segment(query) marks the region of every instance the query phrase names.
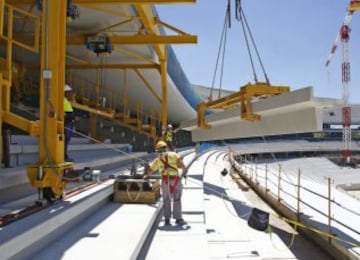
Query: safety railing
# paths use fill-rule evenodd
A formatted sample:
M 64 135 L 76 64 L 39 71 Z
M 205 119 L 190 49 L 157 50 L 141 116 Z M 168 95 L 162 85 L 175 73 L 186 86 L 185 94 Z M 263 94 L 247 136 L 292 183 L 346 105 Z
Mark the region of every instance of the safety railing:
M 0 6 L 2 13 L 0 17 L 1 21 L 0 37 L 7 41 L 8 46 L 13 44 L 30 51 L 35 53 L 39 53 L 40 29 L 40 17 L 17 7 L 11 5 L 3 2 L 3 0 L 0 0 Z M 16 22 L 20 20 L 20 23 Z M 31 37 L 27 36 L 31 34 Z M 17 26 L 14 25 L 17 24 Z
M 347 248 L 356 247 L 360 246 L 360 201 L 337 189 L 334 185 L 333 180 L 329 178 L 325 179 L 305 176 L 300 168 L 297 172 L 285 172 L 282 168 L 281 164 L 261 164 L 254 161 L 250 161 L 239 155 L 232 157 L 232 165 L 237 171 L 242 176 L 260 190 L 263 196 L 277 202 L 280 206 L 288 209 L 296 215 L 299 222 L 306 218 L 307 222 L 312 224 L 312 228 L 319 231 L 325 235 L 328 239 L 329 244 L 333 243 L 334 237 L 339 238 L 335 240 L 342 242 L 341 244 Z
M 67 81 L 73 89 L 76 101 L 81 104 L 111 113 L 113 113 L 113 118 L 107 118 L 119 122 L 128 127 L 141 133 L 150 134 L 151 138 L 156 138 L 156 126 L 160 124 L 160 113 L 153 108 L 143 106 L 145 105 L 127 97 L 125 93 L 101 86 L 101 87 L 83 78 L 70 76 Z M 151 111 L 150 113 L 144 111 Z

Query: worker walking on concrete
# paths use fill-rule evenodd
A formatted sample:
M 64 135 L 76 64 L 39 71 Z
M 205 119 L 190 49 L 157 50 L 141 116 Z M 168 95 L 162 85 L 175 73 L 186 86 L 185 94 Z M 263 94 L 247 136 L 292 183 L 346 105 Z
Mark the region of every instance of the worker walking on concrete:
M 65 85 L 64 90 L 64 133 L 65 137 L 64 148 L 64 160 L 70 162 L 74 160 L 68 156 L 67 150 L 74 130 L 75 122 L 75 117 L 73 108 L 70 101 L 72 97 L 72 89 L 69 85 Z
M 161 175 L 162 181 L 161 185 L 162 189 L 162 194 L 164 211 L 165 225 L 170 225 L 170 218 L 172 217 L 176 220 L 175 224 L 181 225 L 186 224 L 182 216 L 182 206 L 181 202 L 182 192 L 182 186 L 181 179 L 182 177 L 186 178 L 186 168 L 182 160 L 177 153 L 168 150 L 167 144 L 163 141 L 159 141 L 156 145 L 156 152 L 158 153 L 158 157 L 153 160 L 150 164 L 150 166 L 145 175 L 144 178 L 147 178 L 151 176 L 153 172 L 158 171 Z M 173 212 L 171 205 L 171 197 L 173 197 Z M 182 170 L 182 176 L 179 175 L 179 168 L 183 169 Z

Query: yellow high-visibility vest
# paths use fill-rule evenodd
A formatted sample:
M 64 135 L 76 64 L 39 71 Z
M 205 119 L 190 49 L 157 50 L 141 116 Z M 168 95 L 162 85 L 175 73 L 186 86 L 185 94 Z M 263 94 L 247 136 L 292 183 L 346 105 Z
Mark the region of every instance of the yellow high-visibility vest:
M 173 138 L 173 134 L 171 130 L 167 130 L 165 134 L 165 140 L 171 142 L 172 142 Z
M 65 97 L 64 98 L 64 112 L 73 112 L 73 108 L 70 101 Z
M 179 156 L 174 152 L 168 151 L 170 152 L 166 152 L 166 154 L 163 159 L 159 157 L 155 159 L 154 160 L 151 164 L 151 166 L 150 166 L 153 171 L 157 171 L 158 170 L 162 176 L 177 176 L 178 174 L 178 167 L 177 162 L 179 158 Z M 166 161 L 168 165 L 166 166 Z

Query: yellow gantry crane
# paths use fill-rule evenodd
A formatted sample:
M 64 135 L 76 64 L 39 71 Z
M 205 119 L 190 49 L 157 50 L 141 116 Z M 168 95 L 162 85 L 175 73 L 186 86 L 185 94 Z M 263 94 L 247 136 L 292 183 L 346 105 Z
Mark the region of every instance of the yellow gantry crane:
M 69 19 L 67 15 L 68 1 L 39 0 L 0 0 L 0 12 L 1 38 L 6 44 L 6 75 L 0 74 L 0 88 L 1 112 L 0 123 L 8 123 L 25 131 L 35 136 L 39 136 L 39 158 L 37 163 L 28 166 L 27 173 L 31 185 L 39 189 L 40 193 L 40 200 L 60 197 L 66 187 L 66 175 L 73 170 L 73 163 L 64 162 L 64 109 L 63 105 L 66 70 L 81 69 L 75 64 L 66 65 L 66 59 L 79 60 L 75 57 L 68 57 L 66 50 L 67 46 L 84 45 L 88 36 L 80 32 L 72 33 L 67 32 L 67 23 Z M 152 45 L 158 60 L 153 64 L 136 62 L 127 64 L 80 64 L 84 70 L 96 67 L 98 69 L 133 69 L 141 79 L 141 74 L 138 70 L 146 67 L 159 71 L 161 78 L 161 95 L 155 97 L 161 103 L 161 124 L 164 129 L 167 124 L 167 46 L 171 44 L 191 44 L 197 42 L 197 37 L 183 32 L 155 17 L 151 5 L 156 4 L 195 4 L 196 0 L 73 0 L 71 3 L 113 15 L 122 15 L 104 6 L 110 6 L 131 5 L 137 14 L 124 21 L 108 27 L 109 28 L 133 22 L 141 23 L 141 30 L 133 34 L 113 34 L 108 37 L 113 45 Z M 10 94 L 12 82 L 12 50 L 14 45 L 21 47 L 41 55 L 39 88 L 40 92 L 40 120 L 36 122 L 27 120 L 10 112 Z M 15 18 L 14 13 L 21 13 L 25 17 L 20 23 L 27 24 L 31 19 L 33 26 L 32 34 L 26 33 L 13 35 L 14 24 L 20 21 Z M 175 35 L 162 35 L 158 26 L 162 26 L 175 32 Z M 41 17 L 31 12 L 39 2 L 42 6 Z M 134 58 L 140 56 L 135 53 L 118 48 L 118 50 Z M 144 84 L 150 89 L 151 93 L 155 93 L 149 84 Z M 3 26 L 7 26 L 5 36 L 3 32 Z M 94 112 L 88 108 L 88 112 Z

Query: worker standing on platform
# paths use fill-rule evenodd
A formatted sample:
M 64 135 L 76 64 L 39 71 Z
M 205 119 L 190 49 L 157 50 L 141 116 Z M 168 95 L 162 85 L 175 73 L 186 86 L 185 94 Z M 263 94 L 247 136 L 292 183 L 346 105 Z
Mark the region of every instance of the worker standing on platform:
M 162 181 L 161 185 L 164 211 L 165 225 L 170 225 L 170 220 L 171 216 L 176 220 L 176 224 L 180 225 L 187 224 L 182 217 L 182 206 L 181 202 L 182 192 L 182 186 L 181 179 L 182 177 L 186 178 L 186 168 L 182 160 L 177 153 L 168 150 L 167 144 L 163 141 L 158 141 L 155 148 L 158 155 L 150 164 L 150 166 L 146 173 L 144 177 L 145 179 L 150 177 L 154 171 L 158 171 L 161 175 Z M 171 197 L 173 197 L 173 212 L 171 206 Z M 182 170 L 182 174 L 183 175 L 179 176 L 179 168 L 183 169 Z
M 75 117 L 73 108 L 70 101 L 72 98 L 72 88 L 68 85 L 66 84 L 64 88 L 64 133 L 65 137 L 64 150 L 64 160 L 70 162 L 74 160 L 68 156 L 67 152 L 68 146 L 70 142 L 72 135 L 73 130 L 74 132 L 75 121 Z
M 165 142 L 167 143 L 168 148 L 172 151 L 174 150 L 174 146 L 173 141 L 175 136 L 175 132 L 177 131 L 173 130 L 173 126 L 170 124 L 169 123 L 164 133 Z

